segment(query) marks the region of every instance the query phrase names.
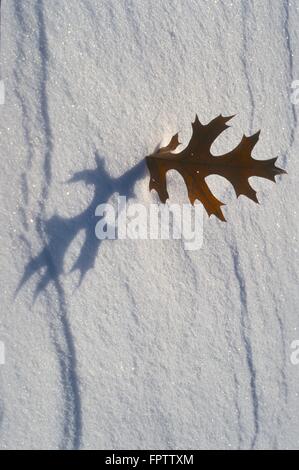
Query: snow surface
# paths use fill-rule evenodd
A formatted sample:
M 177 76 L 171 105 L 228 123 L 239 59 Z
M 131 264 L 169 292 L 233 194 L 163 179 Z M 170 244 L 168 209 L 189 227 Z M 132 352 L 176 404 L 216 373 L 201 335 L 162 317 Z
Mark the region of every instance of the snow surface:
M 0 340 L 5 343 L 6 363 L 0 366 L 0 448 L 35 449 L 75 448 L 122 449 L 299 448 L 299 367 L 290 362 L 291 342 L 299 338 L 298 245 L 298 191 L 299 149 L 297 108 L 290 102 L 291 81 L 299 77 L 299 0 L 214 1 L 194 0 L 3 0 L 2 5 L 2 56 L 1 75 L 6 87 L 6 103 L 0 107 L 1 150 L 1 309 Z M 204 244 L 200 251 L 185 251 L 180 241 L 108 241 L 98 245 L 94 236 L 93 205 L 110 199 L 119 188 L 128 196 L 133 187 L 136 201 L 148 204 L 157 198 L 148 192 L 148 178 L 140 161 L 179 129 L 185 145 L 188 141 L 195 112 L 204 124 L 219 114 L 236 114 L 231 127 L 212 148 L 218 155 L 233 148 L 243 135 L 262 129 L 260 140 L 253 153 L 257 159 L 279 156 L 278 165 L 288 170 L 288 176 L 278 177 L 276 185 L 265 180 L 253 180 L 261 205 L 242 197 L 237 201 L 229 184 L 219 177 L 208 178 L 215 194 L 228 204 L 224 209 L 228 223 L 204 216 Z M 180 177 L 170 173 L 171 201 L 187 197 Z M 78 171 L 77 182 L 65 184 Z M 95 155 L 102 159 L 102 167 L 96 167 Z

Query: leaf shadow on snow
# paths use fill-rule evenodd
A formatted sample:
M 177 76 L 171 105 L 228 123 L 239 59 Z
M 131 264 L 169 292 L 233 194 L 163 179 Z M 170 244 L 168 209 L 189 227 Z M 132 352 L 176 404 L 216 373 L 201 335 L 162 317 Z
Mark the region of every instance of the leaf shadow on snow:
M 35 274 L 44 269 L 34 293 L 34 299 L 46 288 L 51 281 L 56 282 L 60 275 L 64 273 L 64 258 L 71 243 L 81 230 L 85 230 L 85 239 L 79 255 L 70 272 L 78 270 L 80 274 L 80 284 L 88 271 L 94 267 L 96 257 L 102 241 L 95 236 L 95 227 L 100 218 L 95 216 L 95 211 L 98 205 L 108 202 L 109 198 L 116 193 L 127 197 L 127 199 L 134 197 L 134 184 L 143 177 L 146 168 L 144 159 L 118 178 L 111 177 L 107 172 L 104 166 L 104 160 L 96 151 L 95 156 L 97 167 L 93 170 L 86 170 L 76 173 L 69 181 L 70 183 L 83 182 L 94 187 L 94 195 L 90 204 L 82 213 L 70 218 L 65 218 L 59 215 L 55 215 L 48 220 L 37 220 L 37 229 L 42 239 L 46 240 L 44 247 L 38 255 L 31 258 L 25 267 L 24 272 L 16 291 L 16 295 L 28 280 Z

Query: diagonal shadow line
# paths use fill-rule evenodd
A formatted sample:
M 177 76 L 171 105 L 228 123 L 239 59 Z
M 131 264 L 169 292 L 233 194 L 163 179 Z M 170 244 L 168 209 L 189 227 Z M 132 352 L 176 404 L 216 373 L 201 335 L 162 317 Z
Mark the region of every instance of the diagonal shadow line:
M 16 290 L 16 295 L 32 276 L 44 268 L 45 272 L 41 276 L 34 293 L 34 300 L 47 287 L 50 282 L 56 282 L 64 272 L 64 259 L 70 245 L 80 231 L 85 230 L 85 240 L 78 257 L 73 266 L 72 271 L 78 270 L 80 274 L 80 284 L 88 271 L 94 267 L 96 257 L 102 241 L 95 236 L 95 227 L 98 219 L 95 215 L 96 206 L 107 202 L 115 192 L 128 198 L 134 197 L 134 184 L 144 176 L 146 168 L 145 160 L 141 161 L 118 178 L 112 178 L 104 168 L 104 159 L 95 151 L 95 159 L 98 166 L 93 170 L 86 170 L 76 173 L 69 182 L 73 183 L 82 181 L 87 185 L 94 186 L 94 195 L 90 204 L 82 213 L 70 218 L 64 218 L 59 215 L 55 215 L 46 221 L 36 220 L 37 226 L 43 233 L 47 242 L 39 254 L 31 258 L 25 267 L 23 275 Z

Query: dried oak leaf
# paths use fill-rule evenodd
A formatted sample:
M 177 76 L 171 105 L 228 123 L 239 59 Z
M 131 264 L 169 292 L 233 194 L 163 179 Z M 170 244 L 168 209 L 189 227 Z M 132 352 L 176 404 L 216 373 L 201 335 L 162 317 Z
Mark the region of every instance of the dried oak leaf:
M 150 190 L 155 189 L 164 204 L 169 196 L 167 191 L 166 180 L 166 173 L 170 170 L 177 170 L 182 176 L 187 187 L 189 198 L 192 205 L 197 198 L 203 204 L 209 216 L 213 214 L 220 219 L 225 221 L 221 208 L 224 204 L 213 195 L 205 181 L 206 177 L 210 175 L 219 175 L 229 180 L 233 186 L 237 196 L 244 195 L 258 203 L 256 192 L 250 185 L 248 181 L 249 177 L 256 176 L 275 181 L 275 175 L 286 173 L 286 171 L 275 166 L 276 158 L 265 160 L 256 160 L 252 158 L 251 153 L 259 138 L 260 131 L 253 135 L 248 137 L 244 135 L 238 146 L 230 152 L 220 156 L 213 156 L 210 150 L 214 141 L 223 131 L 229 127 L 226 123 L 234 116 L 225 117 L 220 115 L 206 125 L 201 124 L 197 116 L 192 124 L 193 131 L 191 139 L 187 147 L 178 154 L 171 153 L 179 146 L 178 133 L 173 137 L 168 145 L 160 149 L 146 158 L 147 165 L 150 172 Z

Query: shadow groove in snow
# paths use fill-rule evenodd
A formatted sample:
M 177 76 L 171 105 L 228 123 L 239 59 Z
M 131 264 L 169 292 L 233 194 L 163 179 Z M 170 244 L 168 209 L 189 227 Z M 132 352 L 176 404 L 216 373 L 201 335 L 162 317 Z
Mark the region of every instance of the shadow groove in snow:
M 254 95 L 251 83 L 252 81 L 250 78 L 250 71 L 248 66 L 248 62 L 247 58 L 249 54 L 249 40 L 251 36 L 248 29 L 248 20 L 249 16 L 253 14 L 252 11 L 252 4 L 245 2 L 241 2 L 241 14 L 243 30 L 242 29 L 243 48 L 242 53 L 241 60 L 243 67 L 248 93 L 250 104 L 250 130 L 253 126 L 254 112 L 255 106 Z
M 61 450 L 68 449 L 79 449 L 81 445 L 82 431 L 82 413 L 81 398 L 79 389 L 75 343 L 70 324 L 68 320 L 64 291 L 58 279 L 54 284 L 57 294 L 59 302 L 59 316 L 55 318 L 53 322 L 49 321 L 53 344 L 55 348 L 60 369 L 64 395 L 64 401 L 65 405 L 64 414 L 63 436 L 59 447 Z M 48 295 L 46 297 L 49 308 L 49 312 L 52 308 L 52 298 Z M 52 261 L 49 258 L 49 263 Z
M 238 253 L 232 248 L 233 267 L 235 276 L 238 282 L 240 299 L 241 314 L 240 319 L 241 331 L 241 335 L 244 346 L 246 357 L 246 361 L 248 369 L 250 382 L 251 401 L 252 403 L 253 421 L 254 429 L 251 441 L 251 449 L 254 449 L 259 432 L 259 405 L 257 391 L 256 378 L 251 341 L 250 336 L 248 333 L 248 313 L 247 296 L 245 280 L 240 265 Z
M 284 0 L 283 9 L 284 7 L 284 14 L 283 29 L 285 36 L 287 57 L 288 67 L 289 87 L 295 78 L 294 76 L 294 72 L 293 53 L 291 43 L 289 26 L 290 16 L 289 10 L 290 6 L 289 0 Z M 295 139 L 295 132 L 297 125 L 297 116 L 294 105 L 291 105 L 291 110 L 292 116 L 290 128 L 290 148 L 293 144 Z
M 47 91 L 48 75 L 49 50 L 44 15 L 44 0 L 36 1 L 36 6 L 35 8 L 39 26 L 38 35 L 39 52 L 41 60 L 40 94 L 40 99 L 41 111 L 43 122 L 45 141 L 44 175 L 45 181 L 42 198 L 46 199 L 48 194 L 49 186 L 51 182 L 52 173 L 51 168 L 51 164 L 53 149 L 53 139 L 49 112 L 48 95 Z
M 53 152 L 53 139 L 49 109 L 47 86 L 49 75 L 48 69 L 49 55 L 49 50 L 44 13 L 44 0 L 37 1 L 32 5 L 36 20 L 36 40 L 33 44 L 34 37 L 28 34 L 30 24 L 27 20 L 30 10 L 30 6 L 24 7 L 19 0 L 15 0 L 14 5 L 15 16 L 20 33 L 16 40 L 18 53 L 14 75 L 16 84 L 15 93 L 21 105 L 23 133 L 27 150 L 27 171 L 21 175 L 21 183 L 24 205 L 28 205 L 28 173 L 31 169 L 34 155 L 34 149 L 31 139 L 32 113 L 25 94 L 19 91 L 20 84 L 26 84 L 29 78 L 26 73 L 24 58 L 26 58 L 27 50 L 24 44 L 28 38 L 31 48 L 36 48 L 40 59 L 36 64 L 34 75 L 36 94 L 36 99 L 44 148 L 43 175 L 42 191 L 39 200 L 39 214 L 36 219 L 36 229 L 41 240 L 45 245 L 45 234 L 43 228 L 42 220 L 51 182 L 51 164 Z M 76 357 L 75 344 L 67 314 L 64 292 L 59 280 L 55 278 L 54 285 L 57 295 L 59 311 L 55 318 L 49 321 L 49 327 L 59 366 L 64 404 L 63 409 L 63 434 L 59 447 L 63 449 L 78 449 L 81 443 L 82 425 L 81 401 L 76 370 Z M 48 271 L 54 280 L 55 266 L 50 252 L 45 248 L 43 255 Z M 53 310 L 53 298 L 46 293 L 45 297 L 50 314 Z M 20 238 L 24 240 L 31 252 L 31 245 L 21 233 Z M 27 220 L 23 217 L 23 226 L 26 231 Z

